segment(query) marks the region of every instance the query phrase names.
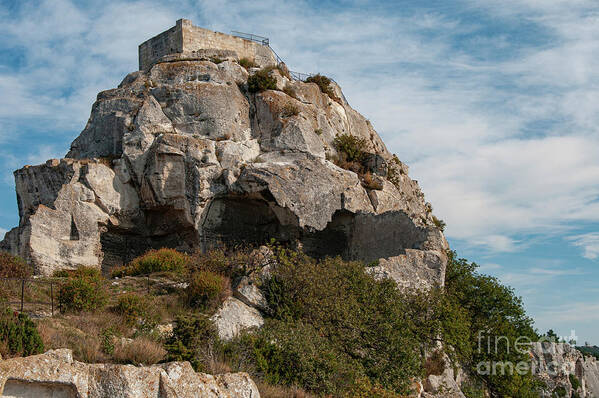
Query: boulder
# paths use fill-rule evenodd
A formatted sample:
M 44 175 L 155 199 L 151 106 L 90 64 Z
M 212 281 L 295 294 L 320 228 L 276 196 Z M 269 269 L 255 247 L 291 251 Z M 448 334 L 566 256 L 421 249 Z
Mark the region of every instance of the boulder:
M 239 335 L 242 331 L 254 328 L 259 328 L 264 324 L 264 320 L 259 311 L 245 304 L 241 301 L 233 297 L 228 297 L 218 310 L 211 318 L 215 325 L 220 339 L 227 341 Z
M 259 282 L 252 279 L 252 278 L 245 276 L 239 282 L 235 289 L 234 296 L 245 304 L 260 310 L 265 311 L 268 309 L 268 304 L 266 299 L 259 287 Z
M 71 398 L 79 397 L 96 398 L 180 398 L 191 397 L 236 398 L 259 398 L 260 394 L 255 384 L 247 374 L 243 373 L 226 374 L 214 376 L 195 372 L 188 362 L 175 362 L 145 367 L 138 367 L 130 365 L 98 364 L 88 364 L 74 361 L 70 350 L 61 349 L 30 357 L 8 359 L 0 362 L 0 395 L 8 397 Z

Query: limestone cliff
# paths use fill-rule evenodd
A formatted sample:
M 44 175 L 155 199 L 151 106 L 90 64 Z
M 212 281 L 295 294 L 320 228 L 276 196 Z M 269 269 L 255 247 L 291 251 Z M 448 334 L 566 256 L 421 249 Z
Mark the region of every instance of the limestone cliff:
M 239 54 L 229 48 L 198 48 L 197 42 L 192 53 L 184 51 L 156 58 L 147 69 L 129 74 L 117 88 L 99 93 L 86 127 L 73 142 L 65 159 L 49 161 L 42 165 L 25 167 L 15 172 L 20 224 L 8 233 L 0 246 L 31 261 L 39 274 L 50 274 L 57 269 L 88 265 L 107 269 L 126 262 L 150 248 L 169 246 L 182 250 L 203 249 L 223 243 L 260 243 L 271 238 L 300 247 L 312 256 L 341 255 L 348 259 L 380 262 L 371 272 L 392 278 L 405 285 L 427 286 L 444 283 L 446 241 L 433 221 L 431 210 L 416 182 L 407 176 L 407 167 L 391 155 L 369 121 L 349 106 L 336 82 L 331 83 L 332 95 L 323 94 L 316 84 L 291 79 L 283 63 L 269 73 L 277 81 L 277 88 L 252 94 L 248 89 L 248 77 L 258 71 L 255 67 L 247 70 L 239 64 Z M 335 136 L 347 134 L 365 140 L 366 166 L 377 185 L 366 185 L 361 175 L 337 166 L 332 160 L 336 157 Z

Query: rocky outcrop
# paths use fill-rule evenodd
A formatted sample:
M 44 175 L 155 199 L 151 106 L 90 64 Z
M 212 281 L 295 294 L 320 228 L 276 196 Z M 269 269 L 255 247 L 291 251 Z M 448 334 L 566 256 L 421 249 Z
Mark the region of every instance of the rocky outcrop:
M 211 318 L 215 326 L 220 339 L 226 341 L 230 340 L 239 335 L 242 331 L 254 328 L 259 328 L 264 324 L 264 320 L 259 311 L 252 307 L 247 305 L 233 297 L 228 297 L 215 314 Z
M 544 396 L 550 397 L 556 389 L 563 388 L 569 398 L 574 391 L 581 397 L 595 397 L 599 396 L 599 367 L 595 358 L 590 356 L 586 357 L 580 352 L 570 345 L 565 343 L 537 342 L 531 345 L 532 366 L 533 374 L 537 375 L 547 386 L 544 390 Z M 580 382 L 580 387 L 576 390 L 572 388 L 571 375 Z
M 0 362 L 0 395 L 5 397 L 74 398 L 78 397 L 97 398 L 152 398 L 184 398 L 188 397 L 239 398 L 259 398 L 260 394 L 254 382 L 244 373 L 226 374 L 214 376 L 195 372 L 188 362 L 176 362 L 146 367 L 138 367 L 130 365 L 96 364 L 87 364 L 74 361 L 70 350 L 61 349 L 48 352 L 42 355 L 10 359 Z
M 333 96 L 322 93 L 316 84 L 292 80 L 275 68 L 269 73 L 276 78 L 278 90 L 248 93 L 247 80 L 257 69 L 245 70 L 230 53 L 217 64 L 203 57 L 187 58 L 179 53 L 156 62 L 150 69 L 129 74 L 117 88 L 99 93 L 86 127 L 73 142 L 66 158 L 37 166 L 28 166 L 15 172 L 20 218 L 19 226 L 8 233 L 0 247 L 32 261 L 38 274 L 51 274 L 54 270 L 85 265 L 107 269 L 124 263 L 151 248 L 171 247 L 186 251 L 228 243 L 261 243 L 272 238 L 299 248 L 313 256 L 341 255 L 345 258 L 380 262 L 373 272 L 410 286 L 427 286 L 444 283 L 447 242 L 434 224 L 430 208 L 416 182 L 408 177 L 408 168 L 390 154 L 370 123 L 348 105 L 339 86 L 332 82 Z M 364 139 L 368 170 L 381 186 L 365 185 L 362 176 L 333 163 L 338 154 L 333 139 L 342 133 Z

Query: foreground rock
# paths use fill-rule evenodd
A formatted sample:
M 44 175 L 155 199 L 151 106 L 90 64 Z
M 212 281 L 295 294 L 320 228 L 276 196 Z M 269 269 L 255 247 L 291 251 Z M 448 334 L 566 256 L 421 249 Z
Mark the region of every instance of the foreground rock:
M 402 285 L 422 287 L 444 283 L 447 244 L 416 181 L 408 177 L 408 167 L 391 155 L 369 121 L 349 106 L 336 82 L 331 83 L 332 96 L 323 93 L 316 84 L 294 80 L 275 68 L 269 73 L 277 80 L 277 90 L 249 93 L 248 78 L 258 70 L 240 66 L 240 48 L 213 48 L 243 39 L 226 39 L 192 43 L 192 53 L 158 54 L 143 62 L 144 70 L 129 74 L 117 88 L 99 93 L 87 126 L 72 144 L 66 159 L 52 160 L 42 165 L 25 167 L 15 172 L 20 224 L 8 233 L 0 248 L 22 256 L 35 265 L 36 273 L 48 275 L 59 269 L 86 265 L 108 269 L 123 264 L 151 248 L 170 247 L 182 250 L 204 249 L 224 243 L 262 243 L 273 238 L 300 248 L 312 256 L 338 255 L 367 262 L 380 261 L 375 274 L 391 277 Z M 334 143 L 335 136 L 347 134 L 364 141 L 365 165 L 373 184 L 366 183 L 363 175 L 337 166 L 333 161 L 340 156 Z M 176 25 L 201 35 L 205 31 L 189 28 L 189 21 Z M 271 49 L 254 47 L 257 55 Z M 203 44 L 211 51 L 202 52 Z
M 79 397 L 94 398 L 187 398 L 203 397 L 210 398 L 259 398 L 260 394 L 256 386 L 247 374 L 241 373 L 214 376 L 194 372 L 190 364 L 186 362 L 180 363 L 176 362 L 148 367 L 136 367 L 131 365 L 89 364 L 74 361 L 70 350 L 62 349 L 48 352 L 42 355 L 0 361 L 0 395 L 8 397 L 71 398 Z

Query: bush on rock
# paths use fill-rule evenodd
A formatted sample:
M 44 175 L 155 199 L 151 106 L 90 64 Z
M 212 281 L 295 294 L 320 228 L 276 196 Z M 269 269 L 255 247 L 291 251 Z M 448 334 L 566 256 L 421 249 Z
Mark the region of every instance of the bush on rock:
M 62 284 L 59 290 L 58 299 L 62 312 L 77 312 L 88 311 L 92 312 L 104 308 L 108 300 L 108 289 L 106 283 L 99 270 L 89 267 L 82 267 L 74 271 L 70 272 L 67 281 Z
M 158 250 L 151 250 L 131 261 L 127 266 L 116 269 L 112 272 L 112 277 L 132 276 L 145 275 L 158 272 L 171 272 L 177 274 L 183 274 L 189 262 L 189 256 L 172 249 L 166 248 L 162 248 Z

